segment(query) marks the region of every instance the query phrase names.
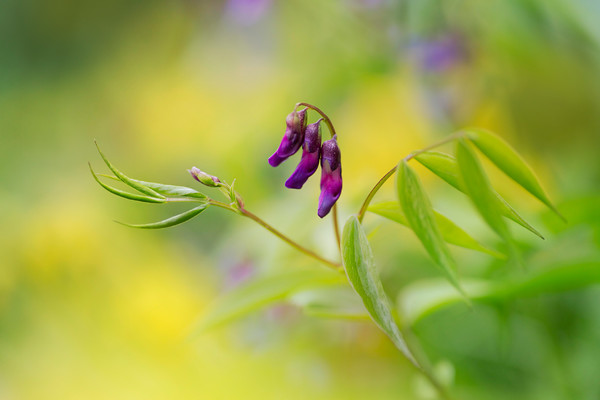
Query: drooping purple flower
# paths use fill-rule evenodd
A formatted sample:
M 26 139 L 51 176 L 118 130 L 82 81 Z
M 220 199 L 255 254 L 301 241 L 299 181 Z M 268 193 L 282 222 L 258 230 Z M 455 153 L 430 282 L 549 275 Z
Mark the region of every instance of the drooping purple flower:
M 321 218 L 325 217 L 339 198 L 342 190 L 341 162 L 340 151 L 337 142 L 336 135 L 333 138 L 323 143 L 322 148 L 321 165 L 322 171 L 320 187 L 321 193 L 319 198 L 318 215 Z
M 307 120 L 306 117 L 306 109 L 298 111 L 295 110 L 288 115 L 286 119 L 286 130 L 278 149 L 268 160 L 269 164 L 274 167 L 276 167 L 288 158 L 297 152 L 300 147 L 303 143 Z
M 289 177 L 285 184 L 286 188 L 297 189 L 301 189 L 307 179 L 315 173 L 318 167 L 321 153 L 321 131 L 320 124 L 323 119 L 319 119 L 318 121 L 307 126 L 305 132 L 303 146 L 303 151 L 301 159 L 293 174 Z

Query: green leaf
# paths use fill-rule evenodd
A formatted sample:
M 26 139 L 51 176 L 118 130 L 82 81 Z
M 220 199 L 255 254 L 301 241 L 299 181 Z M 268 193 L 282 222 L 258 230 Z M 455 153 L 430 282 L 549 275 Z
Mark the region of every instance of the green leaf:
M 440 279 L 429 279 L 415 282 L 404 287 L 398 296 L 397 303 L 398 312 L 401 316 L 402 320 L 408 324 L 413 325 L 422 318 L 446 306 L 462 301 L 462 296 L 446 284 L 446 282 Z M 462 283 L 465 291 L 471 300 L 476 301 L 487 297 L 493 292 L 494 284 L 483 280 L 466 279 Z
M 105 189 L 110 192 L 116 195 L 127 199 L 144 202 L 155 203 L 165 203 L 167 199 L 161 198 L 155 198 L 126 192 L 109 186 L 100 181 L 98 177 L 93 170 L 90 163 L 88 163 L 91 172 L 95 180 L 99 184 Z
M 469 143 L 464 139 L 459 139 L 457 143 L 457 160 L 461 177 L 461 186 L 465 188 L 465 193 L 469 196 L 479 213 L 491 228 L 503 239 L 508 242 L 512 241 L 511 235 L 505 222 L 502 218 L 501 210 L 502 212 L 501 204 L 492 188 L 489 180 Z
M 557 266 L 542 269 L 517 279 L 509 279 L 499 282 L 493 282 L 481 280 L 469 280 L 463 281 L 463 287 L 473 301 L 478 302 L 506 302 L 516 299 L 523 298 L 536 297 L 547 294 L 577 290 L 600 283 L 600 261 L 589 260 L 585 261 L 570 262 Z M 399 314 L 409 324 L 413 325 L 423 318 L 444 308 L 457 303 L 461 301 L 461 297 L 454 291 L 449 288 L 443 280 L 430 280 L 418 281 L 405 287 L 398 296 L 397 306 Z
M 308 270 L 304 271 L 290 271 L 269 276 L 257 278 L 222 296 L 199 322 L 191 335 L 199 334 L 237 319 L 268 305 L 285 299 L 297 292 L 309 288 L 342 283 L 341 275 L 327 270 Z
M 457 162 L 453 156 L 440 152 L 428 151 L 415 156 L 415 159 L 432 172 L 458 190 L 464 193 L 466 192 L 460 181 L 460 175 Z M 493 191 L 501 203 L 502 215 L 517 223 L 542 239 L 544 239 L 540 232 L 533 227 L 516 212 L 505 199 L 501 197 L 498 193 Z
M 414 157 L 417 161 L 434 173 L 436 175 L 458 190 L 464 193 L 464 189 L 460 180 L 460 174 L 456 160 L 453 156 L 445 153 L 434 151 L 427 151 L 419 154 Z
M 174 226 L 180 224 L 189 220 L 196 216 L 205 210 L 210 204 L 206 203 L 182 213 L 158 222 L 145 224 L 130 224 L 117 221 L 116 222 L 129 227 L 143 229 L 160 229 Z
M 160 198 L 164 198 L 164 196 L 126 176 L 112 165 L 101 151 L 96 141 L 94 141 L 95 144 L 99 153 L 108 167 L 122 182 L 144 194 L 153 197 Z
M 479 149 L 484 155 L 488 158 L 501 170 L 512 179 L 556 213 L 560 218 L 564 220 L 564 218 L 558 211 L 552 203 L 542 188 L 537 178 L 532 170 L 515 150 L 507 143 L 499 137 L 486 130 L 478 129 L 470 129 L 466 131 L 469 138 Z
M 369 314 L 378 327 L 390 338 L 395 345 L 417 368 L 422 369 L 408 347 L 402 334 L 393 316 L 392 307 L 385 293 L 374 263 L 372 251 L 364 231 L 356 216 L 351 216 L 345 224 L 342 237 L 342 260 L 349 282 L 361 298 Z
M 417 236 L 436 265 L 441 268 L 450 282 L 462 293 L 462 290 L 455 274 L 456 264 L 439 230 L 430 201 L 426 194 L 418 177 L 414 171 L 405 160 L 399 162 L 397 173 L 397 188 L 398 200 L 410 227 Z
M 503 254 L 497 252 L 484 246 L 478 242 L 466 232 L 449 219 L 434 210 L 434 214 L 436 223 L 443 238 L 447 243 L 469 249 L 486 253 L 498 258 L 506 258 Z M 376 204 L 369 207 L 369 211 L 399 223 L 405 226 L 410 227 L 402 210 L 397 202 L 390 201 Z
M 327 287 L 320 287 L 302 291 L 293 295 L 290 300 L 294 304 L 300 307 L 306 315 L 325 318 L 330 318 L 354 320 L 369 320 L 370 317 L 361 300 L 345 281 L 343 285 L 339 285 Z
M 161 194 L 168 196 L 187 197 L 201 199 L 207 199 L 207 196 L 191 188 L 182 186 L 168 185 L 159 183 L 142 181 L 140 180 L 132 179 L 130 180 L 134 182 L 152 189 Z M 114 176 L 101 174 L 100 175 L 114 180 L 121 181 L 120 179 Z

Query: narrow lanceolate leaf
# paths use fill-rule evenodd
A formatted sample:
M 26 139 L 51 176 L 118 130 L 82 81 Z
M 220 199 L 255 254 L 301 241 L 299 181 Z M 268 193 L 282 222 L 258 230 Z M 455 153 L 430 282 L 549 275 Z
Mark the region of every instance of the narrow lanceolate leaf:
M 255 279 L 237 288 L 218 299 L 206 315 L 199 322 L 191 334 L 198 334 L 233 321 L 250 313 L 276 302 L 284 300 L 300 291 L 323 286 L 339 284 L 342 282 L 340 275 L 331 271 L 323 270 L 316 270 L 312 271 L 289 271 Z
M 152 189 L 161 194 L 166 196 L 187 197 L 199 199 L 207 199 L 207 196 L 191 188 L 182 186 L 171 185 L 161 184 L 162 183 L 148 182 L 129 178 L 134 182 Z M 114 180 L 121 181 L 120 179 L 114 176 L 100 174 L 103 176 Z
M 467 132 L 469 139 L 478 147 L 480 151 L 508 176 L 537 198 L 564 220 L 564 218 L 558 211 L 552 203 L 542 188 L 538 180 L 532 170 L 515 150 L 507 143 L 499 137 L 485 130 L 479 129 L 469 129 Z
M 456 159 L 452 156 L 444 153 L 432 151 L 428 151 L 418 155 L 414 158 L 436 175 L 461 192 L 465 193 L 465 190 L 460 180 L 460 175 Z M 541 238 L 544 239 L 540 232 L 533 227 L 516 212 L 505 199 L 501 197 L 498 193 L 494 191 L 495 195 L 499 199 L 502 215 L 512 220 L 536 235 Z
M 129 193 L 112 187 L 107 185 L 100 181 L 98 177 L 93 170 L 90 163 L 88 164 L 91 172 L 95 180 L 99 184 L 105 189 L 110 192 L 116 195 L 127 199 L 144 202 L 155 203 L 164 203 L 166 200 L 163 198 L 157 198 L 136 194 Z
M 372 251 L 364 231 L 356 216 L 351 216 L 345 224 L 342 239 L 342 260 L 349 282 L 361 298 L 369 314 L 378 327 L 390 338 L 395 345 L 417 368 L 421 368 L 407 345 L 401 332 L 393 316 L 390 302 L 385 293 L 374 263 Z
M 441 268 L 450 282 L 463 294 L 455 274 L 456 264 L 439 230 L 431 203 L 424 190 L 418 176 L 405 160 L 399 162 L 397 173 L 397 191 L 399 203 L 409 225 L 417 236 L 436 265 Z
M 182 213 L 158 222 L 145 224 L 130 224 L 117 221 L 119 223 L 126 226 L 135 228 L 146 229 L 158 229 L 165 228 L 177 225 L 187 221 L 191 219 L 205 210 L 210 204 L 206 203 Z
M 489 180 L 474 152 L 470 144 L 464 139 L 459 139 L 456 152 L 459 169 L 461 176 L 461 181 L 466 193 L 470 198 L 480 214 L 489 226 L 502 238 L 508 242 L 512 241 L 510 233 L 507 226 L 502 218 L 501 209 L 501 204 L 492 188 Z
M 96 146 L 99 153 L 108 167 L 122 182 L 144 194 L 153 197 L 160 198 L 164 198 L 164 196 L 149 188 L 143 185 L 128 177 L 121 172 L 113 166 L 101 151 L 97 143 L 94 142 Z
M 460 179 L 460 174 L 456 160 L 453 156 L 445 153 L 434 151 L 427 151 L 421 153 L 414 157 L 416 160 L 431 171 L 436 175 L 458 190 L 464 192 Z
M 461 228 L 449 219 L 434 210 L 435 221 L 443 238 L 447 243 L 469 249 L 486 253 L 498 258 L 506 258 L 503 254 L 497 252 L 482 245 Z M 369 211 L 399 223 L 405 226 L 410 227 L 402 210 L 397 202 L 390 201 L 376 204 L 369 207 Z

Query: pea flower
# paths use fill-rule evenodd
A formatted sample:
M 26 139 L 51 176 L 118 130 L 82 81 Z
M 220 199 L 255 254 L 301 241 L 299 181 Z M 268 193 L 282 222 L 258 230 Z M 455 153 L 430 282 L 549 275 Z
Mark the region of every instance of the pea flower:
M 286 119 L 286 130 L 278 149 L 268 160 L 269 164 L 275 168 L 288 158 L 297 152 L 303 143 L 307 121 L 306 114 L 306 109 L 298 111 L 295 110 L 288 115 Z
M 337 138 L 335 135 L 333 138 L 324 142 L 322 146 L 321 166 L 322 172 L 320 185 L 321 193 L 319 198 L 318 215 L 321 218 L 325 217 L 339 198 L 342 190 L 341 161 L 339 148 L 337 144 Z
M 305 132 L 303 146 L 302 145 L 303 151 L 301 159 L 298 165 L 293 173 L 286 182 L 285 187 L 293 189 L 301 189 L 304 184 L 316 171 L 318 167 L 321 153 L 321 130 L 320 123 L 323 119 L 319 119 L 318 121 L 307 126 Z

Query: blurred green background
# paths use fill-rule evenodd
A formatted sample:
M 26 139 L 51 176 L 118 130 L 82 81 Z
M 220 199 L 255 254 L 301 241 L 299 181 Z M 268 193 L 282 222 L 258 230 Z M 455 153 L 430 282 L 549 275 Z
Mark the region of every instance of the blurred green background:
M 162 231 L 136 231 L 114 223 L 113 219 L 135 223 L 159 220 L 181 209 L 177 206 L 140 205 L 109 195 L 92 180 L 86 162 L 103 169 L 92 142 L 95 137 L 113 163 L 137 179 L 195 186 L 185 170 L 193 165 L 229 181 L 234 180 L 249 209 L 313 249 L 335 258 L 331 221 L 317 218 L 318 178 L 312 178 L 301 192 L 282 187 L 295 162 L 273 169 L 265 162 L 282 138 L 285 117 L 299 100 L 316 104 L 329 114 L 339 133 L 345 184 L 340 204 L 341 221 L 356 211 L 372 184 L 402 157 L 468 124 L 492 129 L 515 146 L 531 164 L 569 222 L 563 225 L 509 180 L 490 167 L 497 189 L 548 237 L 544 243 L 514 228 L 530 265 L 591 263 L 590 277 L 576 289 L 495 304 L 448 308 L 424 318 L 412 328 L 430 359 L 454 376 L 454 396 L 465 399 L 600 399 L 597 374 L 600 369 L 600 290 L 597 286 L 600 257 L 600 4 L 592 0 L 394 0 L 273 0 L 73 1 L 3 0 L 0 9 L 0 399 L 431 399 L 408 364 L 372 323 L 312 318 L 293 305 L 279 304 L 191 341 L 185 336 L 215 298 L 255 275 L 314 264 L 258 227 L 216 208 L 181 226 Z M 366 217 L 383 279 L 391 295 L 416 278 L 439 276 L 412 234 L 374 216 Z M 420 168 L 435 206 L 487 243 L 497 243 L 463 198 Z M 502 268 L 488 257 L 457 250 L 462 275 L 494 277 Z M 391 182 L 377 195 L 380 200 L 394 199 Z

